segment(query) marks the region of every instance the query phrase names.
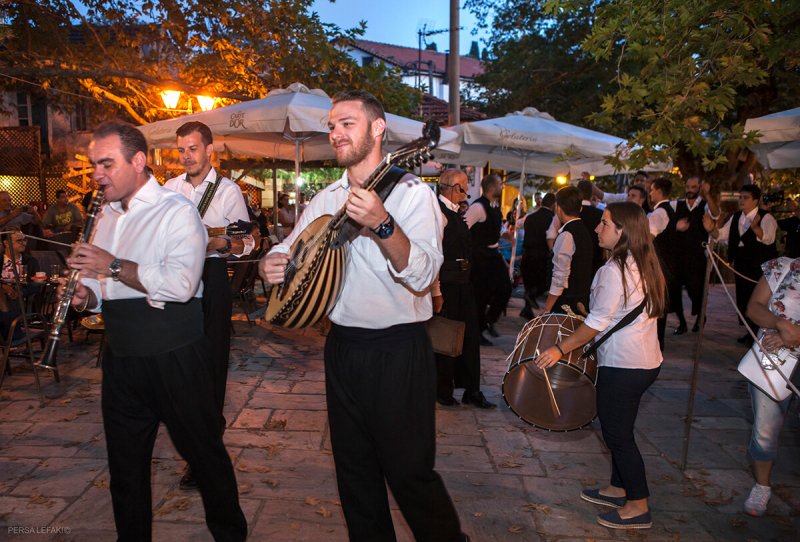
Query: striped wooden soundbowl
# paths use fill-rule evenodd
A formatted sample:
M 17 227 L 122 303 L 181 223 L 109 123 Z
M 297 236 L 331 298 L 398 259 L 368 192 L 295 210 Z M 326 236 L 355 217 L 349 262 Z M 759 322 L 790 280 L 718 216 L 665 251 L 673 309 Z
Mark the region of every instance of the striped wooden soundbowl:
M 271 323 L 288 328 L 302 328 L 312 326 L 332 310 L 344 283 L 347 259 L 347 244 L 335 249 L 331 247 L 332 241 L 338 231 L 330 227 L 332 217 L 324 214 L 309 224 L 292 245 L 291 255 L 294 268 L 293 273 L 288 281 L 273 287 L 265 316 Z

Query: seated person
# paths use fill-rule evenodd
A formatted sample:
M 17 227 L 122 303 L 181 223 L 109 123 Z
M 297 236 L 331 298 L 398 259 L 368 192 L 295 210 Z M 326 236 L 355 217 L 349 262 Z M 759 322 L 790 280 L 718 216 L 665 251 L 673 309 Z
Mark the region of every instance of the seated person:
M 22 232 L 16 227 L 6 228 L 11 233 L 3 238 L 3 263 L 0 278 L 2 282 L 0 286 L 0 335 L 3 341 L 7 340 L 12 321 L 20 315 L 20 307 L 17 288 L 14 283 L 16 279 L 13 265 L 16 265 L 16 272 L 22 280 L 25 269 L 30 277 L 39 271 L 37 260 L 25 252 L 27 240 Z M 40 286 L 29 282 L 21 286 L 23 297 L 27 297 L 39 290 Z M 20 326 L 17 326 L 10 345 L 15 346 L 24 342 L 25 337 Z M 11 251 L 8 241 L 9 235 L 12 240 L 15 259 L 12 264 Z
M 64 242 L 73 242 L 75 234 L 80 230 L 83 222 L 82 214 L 78 206 L 70 202 L 68 198 L 65 190 L 56 190 L 56 203 L 49 207 L 46 212 L 43 219 L 44 233 L 46 237 L 62 236 L 67 237 L 72 237 L 72 240 L 64 240 Z

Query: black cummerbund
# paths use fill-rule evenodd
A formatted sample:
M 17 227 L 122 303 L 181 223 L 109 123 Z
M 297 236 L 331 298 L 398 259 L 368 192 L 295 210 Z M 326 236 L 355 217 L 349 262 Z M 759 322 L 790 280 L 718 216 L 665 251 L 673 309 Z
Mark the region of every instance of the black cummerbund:
M 439 277 L 440 282 L 458 284 L 467 284 L 470 280 L 470 275 L 471 263 L 467 260 L 455 260 L 453 261 L 444 261 L 440 270 Z
M 104 300 L 102 304 L 102 314 L 104 322 L 106 342 L 115 356 L 124 357 L 143 357 L 166 353 L 199 340 L 203 337 L 203 316 L 200 298 L 193 298 L 185 303 L 167 302 L 163 309 L 151 307 L 144 298 L 116 300 Z

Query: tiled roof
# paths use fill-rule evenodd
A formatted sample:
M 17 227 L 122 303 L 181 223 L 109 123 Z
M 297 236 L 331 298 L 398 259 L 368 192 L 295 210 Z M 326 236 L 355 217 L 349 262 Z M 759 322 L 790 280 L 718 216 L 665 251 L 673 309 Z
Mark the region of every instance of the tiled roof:
M 446 71 L 446 62 L 447 54 L 429 50 L 420 51 L 416 48 L 393 45 L 365 40 L 352 40 L 354 47 L 371 54 L 378 58 L 401 67 L 408 67 L 415 68 L 417 62 L 420 58 L 425 67 L 429 61 L 433 62 L 433 72 L 444 75 Z M 471 79 L 484 72 L 480 60 L 466 56 L 460 56 L 460 67 L 461 77 Z
M 448 125 L 449 115 L 449 103 L 428 93 L 424 93 L 422 102 L 421 115 L 426 120 L 431 119 L 444 126 Z M 486 119 L 488 117 L 483 113 L 474 109 L 461 107 L 460 118 L 461 122 L 467 122 Z

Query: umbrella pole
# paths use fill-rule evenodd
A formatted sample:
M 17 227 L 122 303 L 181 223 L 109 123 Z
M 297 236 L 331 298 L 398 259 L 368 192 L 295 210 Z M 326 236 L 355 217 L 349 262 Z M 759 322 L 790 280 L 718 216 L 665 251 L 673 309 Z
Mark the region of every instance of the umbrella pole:
M 513 286 L 514 268 L 514 263 L 516 255 L 518 228 L 518 224 L 520 217 L 520 213 L 522 206 L 524 184 L 526 165 L 526 157 L 523 157 L 522 166 L 520 175 L 519 192 L 515 214 L 514 233 L 511 240 L 512 244 L 509 265 L 509 277 L 511 280 Z
M 283 235 L 278 233 L 279 231 L 278 225 L 279 219 L 278 201 L 277 184 L 277 169 L 274 165 L 272 168 L 272 178 L 273 204 L 272 208 L 273 212 L 273 229 L 278 240 L 282 241 Z
M 300 140 L 296 138 L 294 142 L 295 142 L 295 192 L 296 196 L 294 210 L 294 224 L 297 225 L 299 206 L 299 199 L 300 191 L 299 187 L 300 171 Z

